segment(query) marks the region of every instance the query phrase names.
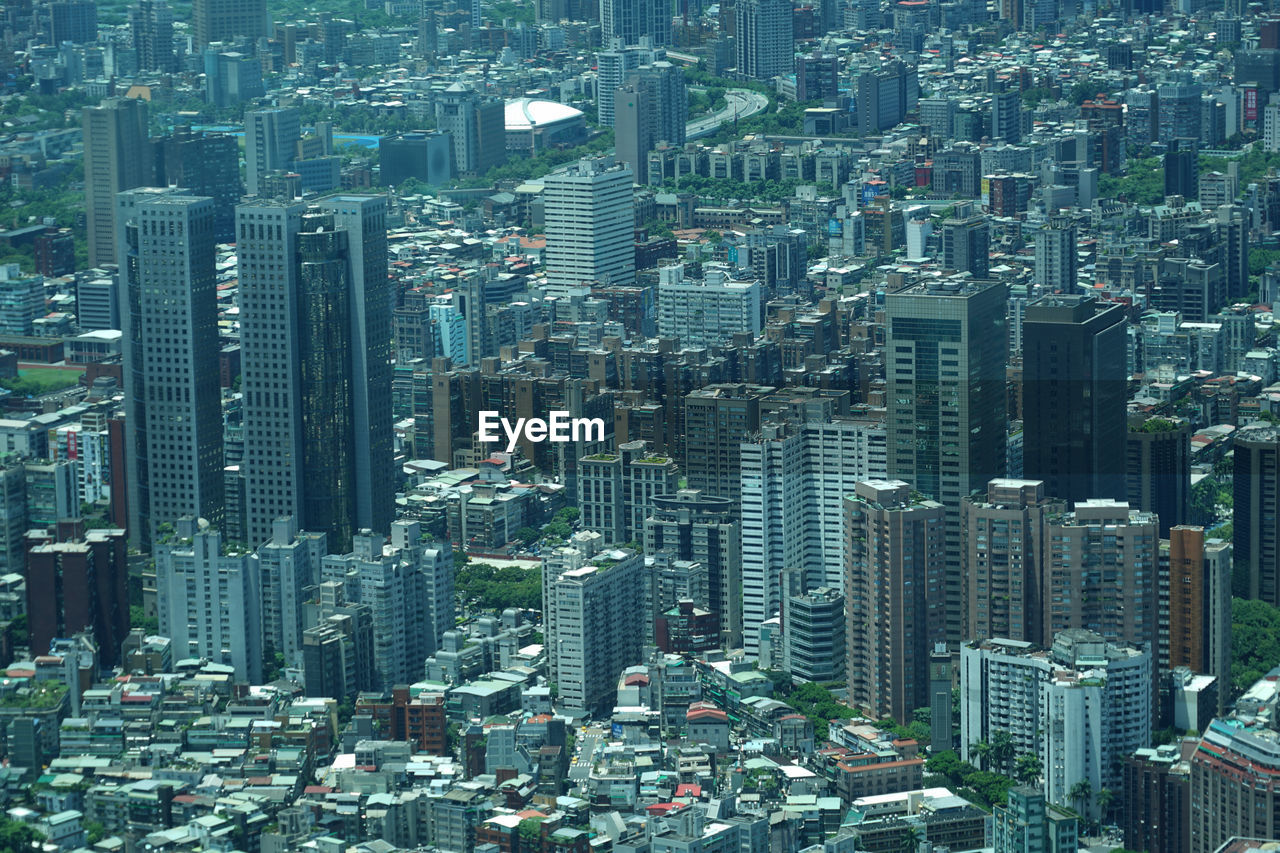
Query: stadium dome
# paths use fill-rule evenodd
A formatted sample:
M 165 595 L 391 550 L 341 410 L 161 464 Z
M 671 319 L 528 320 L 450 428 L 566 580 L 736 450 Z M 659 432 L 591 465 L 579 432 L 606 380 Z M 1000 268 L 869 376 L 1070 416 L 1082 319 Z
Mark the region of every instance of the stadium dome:
M 584 116 L 583 112 L 571 106 L 547 100 L 528 98 L 521 98 L 507 103 L 505 107 L 505 126 L 507 131 L 526 131 L 574 121 Z

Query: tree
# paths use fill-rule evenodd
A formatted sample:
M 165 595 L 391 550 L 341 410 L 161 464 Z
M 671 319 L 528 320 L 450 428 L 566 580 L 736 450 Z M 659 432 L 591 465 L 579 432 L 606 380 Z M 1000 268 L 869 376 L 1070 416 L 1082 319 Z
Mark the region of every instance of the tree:
M 969 745 L 969 753 L 976 758 L 978 762 L 978 767 L 985 770 L 992 755 L 992 747 L 988 742 L 980 740 Z
M 1020 783 L 1033 786 L 1039 779 L 1042 772 L 1042 764 L 1040 758 L 1036 755 L 1030 753 L 1019 756 L 1016 761 L 1016 769 L 1015 776 Z
M 0 852 L 5 853 L 19 853 L 25 851 L 38 849 L 37 842 L 41 841 L 44 836 L 28 825 L 5 817 L 0 817 Z
M 1105 823 L 1113 823 L 1113 811 L 1117 801 L 1117 797 L 1114 791 L 1107 788 L 1103 788 L 1098 792 L 1097 799 L 1097 803 L 1102 812 Z
M 1012 765 L 1016 752 L 1016 748 L 1011 735 L 1007 730 L 997 730 L 993 732 L 989 748 L 991 761 L 998 771 L 1006 775 L 1012 775 Z
M 1263 601 L 1236 599 L 1232 603 L 1231 683 L 1232 701 L 1240 695 L 1280 662 L 1280 611 Z
M 536 528 L 525 526 L 516 531 L 515 538 L 527 546 L 532 544 L 540 538 L 541 534 Z
M 1088 813 L 1093 794 L 1093 788 L 1091 782 L 1086 779 L 1081 779 L 1072 786 L 1069 792 L 1069 800 L 1078 805 L 1078 809 L 1083 815 Z
M 910 826 L 903 829 L 897 848 L 898 853 L 916 853 L 919 849 L 921 840 L 917 834 L 914 826 Z

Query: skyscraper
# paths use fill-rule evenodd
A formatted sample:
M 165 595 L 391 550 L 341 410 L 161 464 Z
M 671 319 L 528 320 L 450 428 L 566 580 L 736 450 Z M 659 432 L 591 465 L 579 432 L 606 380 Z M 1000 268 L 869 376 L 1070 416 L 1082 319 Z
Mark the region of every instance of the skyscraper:
M 82 126 L 84 146 L 85 195 L 89 267 L 98 266 L 116 261 L 116 195 L 125 190 L 148 185 L 153 181 L 153 162 L 149 153 L 147 103 L 139 99 L 112 98 L 95 107 L 85 107 L 82 114 Z
M 174 190 L 143 188 L 120 193 L 118 200 L 120 279 L 125 387 L 129 530 L 131 540 L 146 552 L 159 525 L 172 524 L 182 517 L 205 518 L 216 524 L 221 522 L 223 506 L 222 420 L 220 403 L 213 200 Z
M 660 47 L 668 45 L 671 40 L 672 4 L 667 0 L 599 0 L 599 8 L 602 44 L 609 45 L 618 40 L 625 45 L 641 44 L 641 38 L 647 38 L 652 46 Z
M 1184 665 L 1196 673 L 1212 675 L 1220 679 L 1220 707 L 1224 707 L 1226 698 L 1225 683 L 1230 680 L 1231 612 L 1231 545 L 1218 539 L 1206 540 L 1204 528 L 1186 525 L 1172 528 L 1168 534 L 1168 584 L 1161 583 L 1161 608 L 1167 628 L 1162 627 L 1161 636 L 1167 646 L 1157 663 L 1160 670 L 1171 670 Z
M 938 594 L 943 583 L 945 536 L 943 507 L 939 502 L 914 498 L 909 484 L 900 480 L 871 480 L 857 483 L 854 494 L 845 500 L 845 524 L 848 540 L 845 563 L 846 647 L 850 702 L 878 719 L 890 717 L 906 725 L 917 708 L 929 706 L 929 662 L 935 639 L 942 639 L 943 614 Z
M 158 186 L 180 186 L 193 194 L 213 198 L 215 211 L 215 237 L 218 242 L 234 242 L 235 205 L 239 203 L 243 191 L 239 167 L 239 143 L 231 134 L 196 132 L 184 127 L 177 127 L 173 133 L 154 141 L 156 157 L 155 182 Z
M 271 538 L 256 549 L 261 582 L 261 616 L 263 628 L 264 654 L 280 653 L 290 666 L 303 665 L 303 632 L 308 626 L 304 617 L 305 606 L 314 595 L 314 588 L 321 580 L 321 560 L 328 552 L 325 534 L 299 531 L 293 518 L 275 519 Z
M 736 57 L 738 74 L 764 81 L 794 72 L 794 45 L 792 7 L 786 0 L 737 0 L 734 10 L 736 17 Z
M 1198 138 L 1181 139 L 1174 138 L 1168 140 L 1165 154 L 1163 158 L 1164 180 L 1164 193 L 1166 197 L 1177 195 L 1189 200 L 1198 199 L 1199 172 L 1198 157 Z M 1161 113 L 1166 109 L 1163 100 L 1160 105 Z
M 483 95 L 455 82 L 436 97 L 436 124 L 439 131 L 450 135 L 453 145 L 453 162 L 455 173 L 462 176 L 481 175 L 506 160 L 505 133 L 505 104 L 500 98 Z
M 211 42 L 233 42 L 238 35 L 254 39 L 268 35 L 267 0 L 193 0 L 191 12 L 194 29 L 194 48 L 200 52 Z
M 685 142 L 688 99 L 683 70 L 669 62 L 659 61 L 640 67 L 626 76 L 626 81 L 614 92 L 614 120 L 618 149 L 617 159 L 631 167 L 634 174 L 643 176 L 647 168 L 647 154 L 661 141 L 677 146 Z
M 1071 294 L 1075 292 L 1078 265 L 1075 226 L 1068 217 L 1052 216 L 1047 223 L 1035 232 L 1035 252 L 1034 283 L 1041 285 L 1049 292 Z
M 173 47 L 173 13 L 166 0 L 139 0 L 136 4 L 130 7 L 128 15 L 134 47 L 138 55 L 138 65 L 141 70 L 168 72 L 177 71 L 177 59 Z
M 1022 114 L 1021 93 L 1015 86 L 992 94 L 991 117 L 991 134 L 994 139 L 1001 139 L 1012 146 L 1020 143 L 1022 136 Z
M 709 385 L 684 397 L 684 436 L 685 458 L 682 466 L 689 487 L 699 489 L 706 495 L 726 497 L 737 503 L 741 495 L 740 464 L 742 443 L 760 428 L 760 400 L 775 389 L 767 386 L 735 385 Z
M 1124 306 L 1118 303 L 1103 303 L 1091 296 L 1048 295 L 1027 305 L 1022 321 L 1023 359 L 1024 477 L 1044 480 L 1047 495 L 1074 503 L 1090 498 L 1125 498 L 1125 446 L 1127 431 L 1127 380 Z
M 564 171 L 551 174 L 544 179 L 544 209 L 545 213 L 547 290 L 552 295 L 567 295 L 571 289 L 596 283 L 622 285 L 633 283 L 635 279 L 633 172 L 625 166 L 613 164 L 610 158 L 581 160 Z
M 989 268 L 989 226 L 985 216 L 973 210 L 971 205 L 966 205 L 967 210 L 960 212 L 959 205 L 956 214 L 942 224 L 942 264 L 945 269 L 971 273 L 974 278 L 987 279 Z
M 615 121 L 614 103 L 616 90 L 623 86 L 632 72 L 644 65 L 654 62 L 663 53 L 654 51 L 651 46 L 624 45 L 620 43 L 610 43 L 605 41 L 606 49 L 596 54 L 597 74 L 597 115 L 601 126 L 613 126 Z
M 1233 505 L 1234 555 L 1236 570 L 1233 587 L 1235 596 L 1265 601 L 1273 606 L 1280 606 L 1280 428 L 1259 426 L 1237 431 L 1234 452 Z
M 1159 519 L 1161 538 L 1168 538 L 1171 527 L 1189 522 L 1191 423 L 1183 418 L 1153 417 L 1131 421 L 1127 434 L 1126 458 L 1127 499 L 1131 506 L 1155 513 Z
M 386 531 L 392 519 L 392 446 L 390 386 L 390 300 L 387 292 L 385 202 L 381 196 L 342 195 L 326 198 L 312 205 L 251 200 L 237 209 L 245 424 L 246 523 L 250 543 L 262 544 L 270 535 L 275 518 L 294 516 L 303 529 L 327 533 L 332 547 L 345 550 L 357 528 Z
M 248 195 L 257 196 L 263 192 L 262 178 L 266 173 L 289 168 L 295 158 L 297 142 L 302 136 L 298 109 L 290 107 L 250 111 L 245 114 L 245 151 L 246 173 L 245 190 Z
M 946 505 L 950 541 L 959 542 L 961 500 L 1005 473 L 1007 442 L 1005 376 L 1008 342 L 1006 327 L 1007 290 L 1004 284 L 945 281 L 910 286 L 886 295 L 886 361 L 888 416 L 888 476 L 907 482 L 924 495 Z M 947 550 L 946 587 L 946 640 L 954 643 L 962 640 L 965 611 L 965 590 L 958 546 Z

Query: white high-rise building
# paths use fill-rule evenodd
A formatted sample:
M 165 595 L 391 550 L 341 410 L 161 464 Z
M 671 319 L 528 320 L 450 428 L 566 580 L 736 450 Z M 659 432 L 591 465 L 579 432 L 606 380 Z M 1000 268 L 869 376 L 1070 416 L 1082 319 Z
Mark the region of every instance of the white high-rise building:
M 806 591 L 823 586 L 842 591 L 845 548 L 843 499 L 853 492 L 856 482 L 887 477 L 886 438 L 884 419 L 874 417 L 838 416 L 794 426 L 767 425 L 757 437 L 741 445 L 742 566 L 744 646 L 750 654 L 759 654 L 759 625 L 776 614 L 781 606 L 780 573 L 785 569 L 805 569 Z
M 736 56 L 738 74 L 766 82 L 777 76 L 791 74 L 795 68 L 792 6 L 785 0 L 739 0 L 735 7 L 736 19 Z
M 223 510 L 223 431 L 220 399 L 213 200 L 167 189 L 141 188 L 120 193 L 117 198 L 117 257 L 121 259 L 120 290 L 123 325 L 129 529 L 135 545 L 146 551 L 157 527 L 189 516 L 220 524 Z
M 1048 293 L 1056 292 L 1070 294 L 1075 293 L 1078 264 L 1077 254 L 1076 229 L 1069 219 L 1062 217 L 1052 217 L 1048 223 L 1035 232 L 1035 254 L 1034 283 L 1043 286 Z
M 550 295 L 567 296 L 572 290 L 598 282 L 616 285 L 631 285 L 635 279 L 634 227 L 635 221 L 633 174 L 630 168 L 613 164 L 612 158 L 583 159 L 566 170 L 549 175 L 544 180 L 543 200 L 545 213 L 547 290 Z
M 221 535 L 203 519 L 184 518 L 177 520 L 175 529 L 161 532 L 154 544 L 159 633 L 171 639 L 174 659 L 201 658 L 233 667 L 237 681 L 262 682 L 262 632 L 257 555 L 225 546 Z
M 262 613 L 264 653 L 281 653 L 290 666 L 303 666 L 302 635 L 307 626 L 304 619 L 304 605 L 313 595 L 312 589 L 320 582 L 322 558 L 328 553 L 325 534 L 299 531 L 294 519 L 287 517 L 275 520 L 271 539 L 257 549 L 262 589 Z
M 725 345 L 735 333 L 749 332 L 754 340 L 761 329 L 761 294 L 759 282 L 755 280 L 743 281 L 733 280 L 726 265 L 706 264 L 701 282 L 685 278 L 683 263 L 659 268 L 658 313 L 659 335 L 678 338 L 685 347 L 696 348 Z
M 1098 791 L 1121 789 L 1121 758 L 1150 743 L 1152 711 L 1152 659 L 1146 651 L 1113 645 L 1090 631 L 1074 629 L 1056 634 L 1052 648 L 1047 650 L 1028 643 L 999 639 L 964 644 L 961 649 L 961 758 L 973 761 L 972 744 L 990 743 L 997 731 L 1008 731 L 1013 741 L 1015 755 L 1036 754 L 1042 762 L 1046 799 L 1058 805 L 1082 809 L 1087 803 L 1071 798 L 1079 782 L 1088 782 L 1093 794 L 1086 806 L 1096 816 Z
M 345 601 L 369 607 L 373 625 L 373 657 L 379 683 L 385 690 L 396 684 L 411 683 L 421 678 L 426 659 L 440 647 L 444 632 L 454 626 L 454 576 L 452 551 L 448 545 L 424 539 L 420 522 L 401 520 L 391 524 L 391 540 L 365 529 L 354 537 L 352 553 L 326 556 L 322 562 L 322 580 L 343 583 Z
M 269 172 L 290 168 L 297 155 L 297 143 L 301 136 L 300 114 L 296 108 L 289 107 L 250 111 L 245 114 L 245 127 L 246 195 L 255 196 L 260 193 L 262 176 Z
M 615 91 L 622 86 L 630 74 L 642 66 L 648 65 L 665 56 L 665 52 L 653 50 L 651 46 L 603 39 L 607 49 L 597 53 L 597 117 L 601 125 L 613 127 L 615 119 Z
M 645 38 L 656 46 L 665 46 L 671 41 L 672 8 L 668 0 L 599 0 L 601 31 L 601 42 L 607 46 L 617 40 L 628 45 L 638 44 Z

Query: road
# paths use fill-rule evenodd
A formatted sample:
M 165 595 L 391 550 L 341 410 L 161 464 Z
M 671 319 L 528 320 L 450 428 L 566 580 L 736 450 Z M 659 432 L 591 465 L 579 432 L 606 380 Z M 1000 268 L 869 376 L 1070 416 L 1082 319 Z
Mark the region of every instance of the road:
M 593 757 L 602 740 L 602 735 L 596 730 L 589 730 L 589 733 L 580 735 L 577 742 L 579 746 L 576 763 L 572 764 L 569 770 L 569 777 L 575 783 L 584 782 L 589 776 Z
M 714 134 L 724 122 L 732 122 L 735 117 L 742 119 L 756 114 L 767 108 L 769 101 L 767 96 L 757 91 L 745 89 L 727 89 L 725 93 L 726 105 L 724 109 L 688 122 L 686 129 L 686 140 L 692 140 Z

